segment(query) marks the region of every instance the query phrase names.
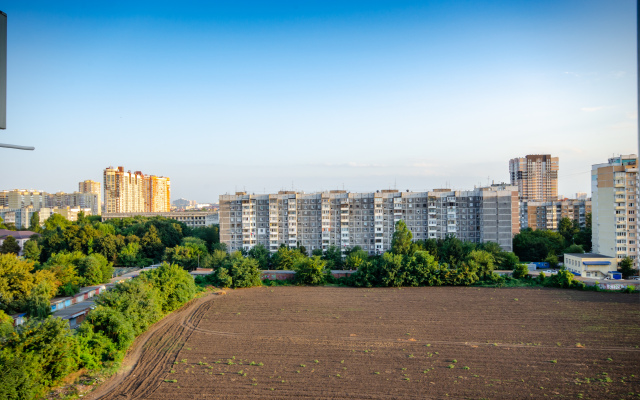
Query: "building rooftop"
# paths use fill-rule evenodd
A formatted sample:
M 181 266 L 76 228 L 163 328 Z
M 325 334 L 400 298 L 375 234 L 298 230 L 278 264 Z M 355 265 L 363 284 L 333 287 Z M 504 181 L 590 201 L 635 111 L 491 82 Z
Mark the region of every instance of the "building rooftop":
M 8 236 L 12 236 L 16 239 L 27 239 L 31 237 L 32 235 L 37 234 L 37 233 L 30 231 L 13 231 L 4 229 L 0 229 L 0 239 L 4 239 Z
M 568 255 L 578 258 L 595 258 L 610 259 L 614 259 L 614 257 L 612 257 L 595 253 L 583 253 L 585 254 L 579 253 L 566 253 L 565 256 Z

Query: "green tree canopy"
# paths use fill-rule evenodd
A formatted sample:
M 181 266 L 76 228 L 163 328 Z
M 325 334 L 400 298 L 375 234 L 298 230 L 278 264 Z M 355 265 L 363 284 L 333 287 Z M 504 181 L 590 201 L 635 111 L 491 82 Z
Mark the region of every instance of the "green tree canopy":
M 413 235 L 408 228 L 404 220 L 399 220 L 395 225 L 395 229 L 393 235 L 391 247 L 391 253 L 398 255 L 409 255 L 411 251 L 412 247 L 412 239 Z
M 626 279 L 637 274 L 638 270 L 636 270 L 633 266 L 633 261 L 630 257 L 626 257 L 618 263 L 618 269 L 622 274 L 624 279 Z
M 155 269 L 141 273 L 140 278 L 145 281 L 150 283 L 157 290 L 160 303 L 163 312 L 169 312 L 178 308 L 188 301 L 192 299 L 196 292 L 196 288 L 193 277 L 186 271 L 176 264 L 170 264 L 165 262 Z
M 13 236 L 10 235 L 6 237 L 5 238 L 0 248 L 0 253 L 5 254 L 13 254 L 18 255 L 20 252 L 21 248 L 17 241 Z
M 297 284 L 306 285 L 320 285 L 324 283 L 326 279 L 326 272 L 325 270 L 326 262 L 317 256 L 309 258 L 307 257 L 297 259 L 293 267 L 293 268 L 296 273 L 294 280 Z
M 248 253 L 248 257 L 255 259 L 258 263 L 260 269 L 265 270 L 269 269 L 270 264 L 271 254 L 265 246 L 261 244 L 257 244 L 257 245 L 251 248 Z

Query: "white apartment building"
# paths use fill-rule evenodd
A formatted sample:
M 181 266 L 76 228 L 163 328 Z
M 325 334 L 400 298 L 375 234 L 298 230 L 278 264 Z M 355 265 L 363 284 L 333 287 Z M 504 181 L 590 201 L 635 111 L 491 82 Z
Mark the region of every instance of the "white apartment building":
M 334 245 L 344 249 L 357 245 L 371 254 L 382 253 L 390 248 L 396 222 L 403 219 L 416 240 L 445 238 L 449 234 L 464 240 L 479 243 L 491 241 L 496 242 L 506 251 L 512 251 L 512 238 L 519 230 L 517 187 L 503 186 L 475 189 L 470 191 L 453 191 L 449 189 L 442 189 L 429 192 L 400 192 L 396 190 L 387 190 L 365 193 L 351 193 L 344 191 L 333 191 L 307 194 L 302 192 L 282 191 L 277 194 L 250 195 L 244 192 L 220 196 L 220 238 L 230 251 L 248 249 L 260 243 L 274 253 L 282 243 L 291 247 L 304 246 L 310 251 L 316 249 L 326 250 L 330 246 Z
M 117 218 L 130 218 L 136 216 L 148 217 L 150 218 L 159 216 L 185 223 L 186 226 L 191 228 L 206 227 L 218 224 L 219 222 L 218 213 L 211 211 L 172 211 L 168 212 L 151 212 L 129 213 L 111 213 L 102 215 L 102 221 Z
M 610 158 L 607 163 L 593 165 L 591 176 L 592 198 L 592 237 L 593 253 L 614 257 L 619 261 L 626 257 L 633 259 L 635 268 L 638 268 L 637 220 L 638 216 L 637 193 L 637 182 L 638 176 L 637 157 L 634 153 Z

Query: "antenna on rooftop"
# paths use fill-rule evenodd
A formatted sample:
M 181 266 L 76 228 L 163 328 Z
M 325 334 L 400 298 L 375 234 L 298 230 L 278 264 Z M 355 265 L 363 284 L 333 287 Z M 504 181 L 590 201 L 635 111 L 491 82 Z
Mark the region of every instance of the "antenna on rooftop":
M 0 11 L 0 129 L 5 130 L 6 128 L 6 103 L 7 81 L 7 16 L 4 12 Z M 0 148 L 9 148 L 23 150 L 34 150 L 34 146 L 25 146 L 6 144 L 0 143 Z

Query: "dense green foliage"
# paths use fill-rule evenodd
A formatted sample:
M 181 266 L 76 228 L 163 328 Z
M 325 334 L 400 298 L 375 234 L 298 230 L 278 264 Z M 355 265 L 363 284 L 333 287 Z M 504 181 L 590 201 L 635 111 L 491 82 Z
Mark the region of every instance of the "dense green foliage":
M 3 242 L 0 246 L 0 253 L 5 254 L 13 254 L 18 255 L 22 249 L 17 241 L 13 236 L 10 235 L 5 238 Z
M 142 274 L 141 278 L 117 284 L 113 289 L 96 298 L 97 307 L 88 314 L 87 318 L 75 332 L 70 329 L 67 321 L 56 318 L 31 318 L 23 325 L 13 328 L 4 313 L 0 313 L 0 399 L 34 399 L 40 397 L 47 388 L 55 385 L 64 377 L 80 368 L 99 369 L 112 366 L 122 360 L 125 352 L 134 339 L 167 312 L 175 309 L 194 297 L 195 283 L 188 273 L 178 266 L 165 263 L 156 269 Z M 31 293 L 37 292 L 43 284 L 39 283 Z
M 214 245 L 219 239 L 216 227 L 192 229 L 180 222 L 162 217 L 147 218 L 138 216 L 129 218 L 117 219 L 111 219 L 105 222 L 101 222 L 95 218 L 78 218 L 78 221 L 70 222 L 58 214 L 54 214 L 46 220 L 40 236 L 36 240 L 40 250 L 39 261 L 45 263 L 53 254 L 78 252 L 86 256 L 97 254 L 104 256 L 107 260 L 117 266 L 147 266 L 154 262 L 161 261 L 165 256 L 165 250 L 179 246 L 184 246 L 183 239 L 189 236 L 193 236 L 201 240 L 205 247 Z
M 318 256 L 314 256 L 312 257 L 307 257 L 298 259 L 293 266 L 293 270 L 296 272 L 294 280 L 294 283 L 304 285 L 320 285 L 325 283 L 328 270 L 325 270 L 326 262 Z
M 36 271 L 34 267 L 34 262 L 20 259 L 15 254 L 0 254 L 0 309 L 8 314 L 12 314 L 26 311 L 28 306 L 35 311 L 34 306 L 36 309 L 41 302 L 41 296 L 45 295 L 47 303 L 52 296 L 54 296 L 58 289 L 59 283 L 57 277 L 50 271 L 44 270 Z M 33 291 L 38 288 L 37 292 Z
M 263 285 L 260 278 L 260 270 L 258 267 L 258 262 L 252 258 L 246 258 L 237 252 L 224 262 L 222 266 L 218 268 L 214 273 L 198 279 L 198 283 L 212 284 L 220 287 L 239 288 L 244 288 Z
M 66 321 L 50 317 L 43 320 L 33 319 L 13 330 L 7 335 L 0 337 L 1 348 L 0 353 L 0 398 L 7 399 L 32 399 L 38 397 L 46 387 L 53 386 L 69 373 L 77 369 L 79 365 L 77 357 L 77 343 Z
M 517 279 L 526 277 L 530 274 L 529 273 L 527 266 L 523 264 L 519 264 L 514 268 L 512 276 Z
M 158 268 L 141 273 L 140 279 L 157 288 L 163 288 L 155 295 L 158 299 L 162 312 L 168 312 L 173 311 L 192 298 L 196 292 L 196 287 L 193 279 L 189 273 L 175 264 L 162 263 Z
M 582 253 L 591 251 L 591 213 L 586 215 L 586 223 L 584 228 L 580 228 L 577 221 L 573 221 L 568 218 L 562 218 L 559 224 L 558 231 L 524 229 L 513 238 L 513 246 L 515 254 L 522 260 L 534 262 L 545 261 L 549 262 L 553 260 L 545 260 L 551 256 L 561 257 L 566 253 Z
M 620 261 L 618 265 L 618 269 L 622 274 L 624 279 L 628 278 L 635 275 L 638 271 L 633 267 L 633 261 L 630 257 L 625 257 L 624 259 Z

